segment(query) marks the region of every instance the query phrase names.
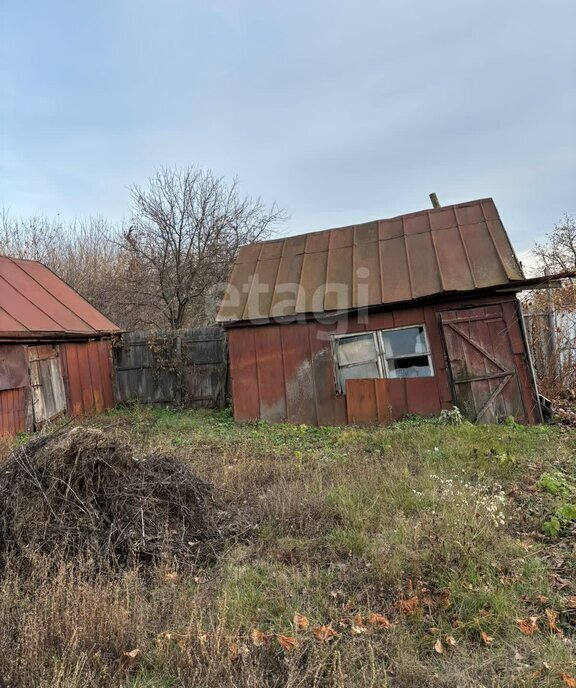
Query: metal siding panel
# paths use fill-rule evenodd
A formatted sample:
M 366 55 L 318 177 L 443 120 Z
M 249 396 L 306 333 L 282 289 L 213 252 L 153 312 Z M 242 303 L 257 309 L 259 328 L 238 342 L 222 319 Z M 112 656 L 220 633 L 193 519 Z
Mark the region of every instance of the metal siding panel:
M 306 235 L 306 244 L 305 253 L 316 253 L 320 252 L 323 253 L 328 252 L 330 236 L 330 231 L 314 232 Z
M 259 261 L 256 266 L 250 288 L 243 315 L 243 320 L 253 320 L 268 317 L 274 293 L 274 286 L 276 282 L 280 259 Z
M 91 376 L 89 356 L 85 346 L 79 345 L 77 347 L 79 374 L 81 385 L 82 415 L 86 415 L 94 410 L 94 398 L 92 390 L 92 381 Z
M 389 380 L 383 379 L 351 379 L 346 382 L 346 399 L 348 419 L 348 423 L 361 424 L 388 423 L 391 419 L 391 411 L 389 393 Z
M 355 225 L 354 230 L 354 243 L 357 245 L 378 242 L 378 222 L 376 221 L 369 222 Z
M 30 385 L 26 352 L 26 347 L 23 345 L 0 345 L 0 390 L 12 389 L 26 387 Z
M 11 332 L 21 332 L 26 330 L 23 324 L 10 315 L 6 310 L 0 308 L 0 333 Z
M 234 418 L 239 421 L 244 421 L 258 419 L 260 412 L 260 405 L 254 337 L 254 328 L 250 327 L 237 328 L 228 331 L 228 342 L 233 399 L 233 406 Z
M 105 409 L 102 388 L 102 372 L 100 368 L 98 342 L 90 342 L 85 344 L 89 361 L 91 380 L 91 386 L 94 402 L 94 412 L 100 412 Z
M 412 296 L 416 298 L 443 291 L 443 286 L 439 272 L 437 258 L 430 233 L 420 233 L 406 237 L 406 247 L 412 287 Z
M 304 254 L 284 255 L 280 261 L 270 311 L 271 317 L 278 317 L 291 315 L 295 313 Z
M 354 424 L 376 424 L 378 421 L 378 409 L 374 385 L 372 379 L 352 379 L 347 381 L 346 386 L 346 402 L 348 422 Z
M 119 331 L 118 327 L 92 306 L 67 284 L 42 264 L 32 261 L 17 261 L 19 266 L 43 287 L 88 325 L 85 331 L 92 331 L 111 332 Z
M 408 378 L 405 380 L 406 386 L 406 400 L 408 412 L 423 416 L 438 415 L 442 409 L 442 405 L 439 397 L 438 390 L 437 381 L 435 377 L 423 377 L 419 378 Z
M 221 303 L 218 317 L 220 321 L 235 320 L 241 320 L 243 315 L 254 272 L 256 267 L 256 263 L 240 263 L 236 262 L 226 288 L 225 294 Z
M 389 303 L 408 300 L 411 300 L 412 296 L 409 271 L 407 259 L 405 241 L 404 236 L 383 241 L 379 243 L 380 259 L 382 303 Z
M 487 220 L 487 226 L 503 267 L 509 279 L 514 280 L 521 280 L 524 276 L 521 268 L 515 256 L 512 246 L 501 222 L 498 218 L 497 220 Z
M 296 312 L 301 313 L 307 313 L 322 312 L 324 309 L 324 296 L 326 283 L 327 265 L 327 252 L 321 252 L 319 253 L 306 253 L 304 257 L 296 306 Z
M 258 384 L 260 405 L 259 417 L 264 420 L 275 422 L 286 421 L 286 403 L 282 356 L 282 348 L 279 325 L 269 325 L 255 328 L 254 333 L 255 349 L 258 372 Z
M 18 313 L 18 319 L 22 324 L 26 331 L 38 331 L 42 330 L 58 332 L 64 331 L 62 327 L 39 309 L 27 298 L 0 277 L 0 308 L 9 313 Z M 30 295 L 33 299 L 33 291 Z
M 471 261 L 474 280 L 478 287 L 485 287 L 507 283 L 508 279 L 488 230 L 486 223 L 482 223 L 466 225 L 461 227 L 462 238 Z
M 341 248 L 352 247 L 354 243 L 354 226 L 346 227 L 330 230 L 329 235 L 329 249 L 330 251 Z
M 334 365 L 331 344 L 331 326 L 317 323 L 308 323 L 312 364 L 313 379 L 318 425 L 330 425 L 345 424 L 347 418 L 345 400 L 342 396 L 337 394 L 334 375 Z
M 26 388 L 13 389 L 0 391 L 0 435 L 14 435 L 20 432 L 26 432 Z
M 102 374 L 102 389 L 105 408 L 113 408 L 115 404 L 114 394 L 113 379 L 112 354 L 112 342 L 104 340 L 99 342 L 98 343 L 98 352 L 100 359 L 100 367 Z
M 30 275 L 17 263 L 3 263 L 1 272 L 2 278 L 21 294 L 27 298 L 33 300 L 34 305 L 55 322 L 64 330 L 83 332 L 92 329 L 88 323 L 82 319 L 37 282 L 30 279 Z
M 408 409 L 406 388 L 405 379 L 401 378 L 389 379 L 389 386 L 388 388 L 390 401 L 392 420 L 399 420 L 408 413 Z
M 81 416 L 83 412 L 82 393 L 78 356 L 78 345 L 74 343 L 68 343 L 60 345 L 60 349 L 66 361 L 68 404 L 69 413 L 73 416 Z
M 381 303 L 382 299 L 381 286 L 380 264 L 378 247 L 378 243 L 362 243 L 355 245 L 354 250 L 353 300 L 353 306 L 357 308 Z
M 474 290 L 474 282 L 460 233 L 457 228 L 453 227 L 432 232 L 444 289 L 448 291 L 455 290 Z
M 324 303 L 324 310 L 347 310 L 352 308 L 353 264 L 352 251 L 353 253 L 352 245 L 346 247 L 330 249 L 328 253 L 326 284 Z
M 318 421 L 316 409 L 312 369 L 312 358 L 307 323 L 285 325 L 280 327 L 286 395 L 287 421 L 312 425 L 317 425 Z

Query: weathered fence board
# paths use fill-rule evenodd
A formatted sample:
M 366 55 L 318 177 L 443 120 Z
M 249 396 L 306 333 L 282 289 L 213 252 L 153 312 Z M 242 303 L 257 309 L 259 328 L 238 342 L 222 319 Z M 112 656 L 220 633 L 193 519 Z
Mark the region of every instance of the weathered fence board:
M 120 342 L 114 350 L 116 400 L 120 402 L 137 401 L 147 404 L 175 404 L 191 407 L 222 408 L 226 401 L 227 369 L 227 351 L 225 333 L 221 327 L 207 327 L 168 333 L 154 333 L 136 332 L 123 335 Z

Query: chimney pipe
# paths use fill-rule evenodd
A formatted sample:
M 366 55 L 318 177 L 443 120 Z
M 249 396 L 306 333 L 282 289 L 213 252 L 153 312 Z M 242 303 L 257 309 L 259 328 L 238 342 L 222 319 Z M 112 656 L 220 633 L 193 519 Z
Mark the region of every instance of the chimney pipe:
M 436 209 L 441 207 L 437 196 L 435 192 L 433 192 L 429 194 L 430 199 L 434 208 Z

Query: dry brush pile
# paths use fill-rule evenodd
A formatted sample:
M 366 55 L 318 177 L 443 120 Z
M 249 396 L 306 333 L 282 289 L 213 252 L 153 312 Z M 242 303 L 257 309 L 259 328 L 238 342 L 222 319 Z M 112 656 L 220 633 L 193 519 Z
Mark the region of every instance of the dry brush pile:
M 13 452 L 0 468 L 0 568 L 12 563 L 23 565 L 40 556 L 57 557 L 59 561 L 91 560 L 97 567 L 129 567 L 135 565 L 165 562 L 185 564 L 210 560 L 228 535 L 233 531 L 230 514 L 216 504 L 212 486 L 195 476 L 187 463 L 173 456 L 158 454 L 136 458 L 129 444 L 117 435 L 94 428 L 76 427 L 38 437 Z

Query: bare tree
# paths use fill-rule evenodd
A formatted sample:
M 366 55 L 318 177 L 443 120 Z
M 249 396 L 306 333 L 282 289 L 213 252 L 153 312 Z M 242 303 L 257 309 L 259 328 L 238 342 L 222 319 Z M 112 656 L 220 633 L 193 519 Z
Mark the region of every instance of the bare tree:
M 274 205 L 266 207 L 262 201 L 241 195 L 236 180 L 229 184 L 209 171 L 190 167 L 185 169 L 163 168 L 150 179 L 146 189 L 136 186 L 131 189 L 133 203 L 131 224 L 124 237 L 127 270 L 125 292 L 132 307 L 148 315 L 149 325 L 176 329 L 208 318 L 200 307 L 209 290 L 226 279 L 239 246 L 269 237 L 276 226 L 286 218 L 284 212 Z
M 31 216 L 27 218 L 15 218 L 4 208 L 0 212 L 0 254 L 15 257 L 47 262 L 54 253 L 58 244 L 63 231 L 63 224 L 57 219 L 51 219 L 41 216 Z
M 119 288 L 123 271 L 121 245 L 122 234 L 120 230 L 102 217 L 92 217 L 65 224 L 58 219 L 36 216 L 25 218 L 13 218 L 5 209 L 0 214 L 0 253 L 16 258 L 38 260 L 48 267 L 109 318 L 123 327 L 131 327 L 130 315 L 125 309 L 120 297 Z
M 547 269 L 551 272 L 562 272 L 576 269 L 576 223 L 575 218 L 567 214 L 555 225 L 553 232 L 548 234 L 544 243 L 536 243 L 533 252 L 539 267 L 544 270 Z

